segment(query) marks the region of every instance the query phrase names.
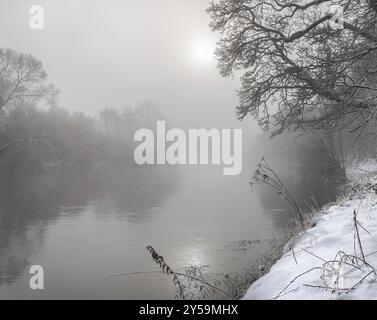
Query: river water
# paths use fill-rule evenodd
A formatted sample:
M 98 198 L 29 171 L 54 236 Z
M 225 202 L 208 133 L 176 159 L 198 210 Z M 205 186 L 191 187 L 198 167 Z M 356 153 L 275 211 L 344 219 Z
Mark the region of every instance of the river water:
M 144 247 L 151 244 L 174 270 L 179 271 L 190 265 L 206 267 L 208 272 L 225 272 L 230 274 L 240 272 L 254 263 L 267 248 L 257 244 L 242 250 L 236 245 L 243 240 L 264 240 L 285 231 L 286 217 L 276 208 L 265 209 L 249 186 L 249 176 L 247 172 L 237 176 L 224 176 L 218 167 L 199 166 L 194 168 L 130 170 L 125 176 L 115 173 L 98 174 L 66 173 L 45 173 L 36 177 L 18 176 L 3 187 L 0 196 L 0 299 L 67 299 L 162 299 L 174 297 L 174 288 L 171 282 L 165 275 L 155 273 L 106 278 L 112 274 L 141 271 L 159 270 Z M 44 290 L 30 290 L 29 285 L 29 269 L 31 265 L 41 265 L 44 269 Z

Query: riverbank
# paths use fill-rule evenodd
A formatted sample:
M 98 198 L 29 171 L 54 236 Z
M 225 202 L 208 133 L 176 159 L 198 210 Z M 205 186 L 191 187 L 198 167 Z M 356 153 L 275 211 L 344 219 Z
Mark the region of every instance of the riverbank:
M 282 256 L 272 267 L 269 272 L 251 285 L 244 297 L 251 300 L 258 299 L 377 299 L 377 273 L 375 269 L 377 262 L 377 164 L 370 162 L 351 167 L 347 174 L 350 180 L 351 191 L 333 204 L 325 206 L 321 211 L 314 215 L 312 222 L 313 227 L 293 238 L 285 246 Z

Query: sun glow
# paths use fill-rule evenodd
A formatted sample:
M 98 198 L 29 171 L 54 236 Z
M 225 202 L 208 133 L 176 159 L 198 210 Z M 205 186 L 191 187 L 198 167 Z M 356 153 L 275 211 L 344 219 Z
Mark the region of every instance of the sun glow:
M 192 60 L 195 64 L 206 65 L 213 63 L 215 61 L 215 57 L 214 53 L 215 49 L 215 43 L 211 39 L 205 38 L 197 38 L 192 42 L 191 46 L 190 55 Z

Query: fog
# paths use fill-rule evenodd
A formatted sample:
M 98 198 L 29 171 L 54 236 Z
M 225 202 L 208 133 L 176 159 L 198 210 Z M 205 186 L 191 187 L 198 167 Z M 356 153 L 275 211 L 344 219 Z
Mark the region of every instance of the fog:
M 209 18 L 205 10 L 207 6 L 206 1 L 197 0 L 191 1 L 175 0 L 153 1 L 146 0 L 136 1 L 111 1 L 92 0 L 38 1 L 45 9 L 45 30 L 33 30 L 29 28 L 29 9 L 35 3 L 31 1 L 16 1 L 6 0 L 0 2 L 0 16 L 3 26 L 0 31 L 1 46 L 32 54 L 42 61 L 51 81 L 59 88 L 60 92 L 58 99 L 59 105 L 70 110 L 81 110 L 91 114 L 105 107 L 120 108 L 147 99 L 158 105 L 163 114 L 179 127 L 242 127 L 248 130 L 253 126 L 253 121 L 246 121 L 242 124 L 236 120 L 235 109 L 237 102 L 235 91 L 239 85 L 239 79 L 225 79 L 220 76 L 214 59 L 205 61 L 195 56 L 195 50 L 213 49 L 218 37 L 208 28 Z
M 224 79 L 219 73 L 213 53 L 218 37 L 208 26 L 207 2 L 200 0 L 127 1 L 123 0 L 41 0 L 38 4 L 44 7 L 44 30 L 32 30 L 29 25 L 31 1 L 1 0 L 0 5 L 0 47 L 32 55 L 41 61 L 51 83 L 59 90 L 55 104 L 73 113 L 55 109 L 43 111 L 13 106 L 2 115 L 5 125 L 0 127 L 0 147 L 10 144 L 0 161 L 0 299 L 19 298 L 171 298 L 175 290 L 161 278 L 137 278 L 120 281 L 108 281 L 105 276 L 113 273 L 149 270 L 153 263 L 145 250 L 146 245 L 155 245 L 174 267 L 182 269 L 189 266 L 208 268 L 208 274 L 227 272 L 235 274 L 254 264 L 270 245 L 271 235 L 283 234 L 290 218 L 286 204 L 269 190 L 261 196 L 250 189 L 249 182 L 257 161 L 266 153 L 274 168 L 293 191 L 303 189 L 292 178 L 300 180 L 300 172 L 295 164 L 303 158 L 308 167 L 317 160 L 301 155 L 289 136 L 270 144 L 268 134 L 263 135 L 256 122 L 248 117 L 241 122 L 236 118 L 237 92 L 240 86 L 239 75 Z M 190 128 L 243 129 L 243 169 L 240 175 L 224 177 L 221 166 L 174 167 L 138 166 L 133 162 L 133 133 L 141 125 L 155 123 L 160 116 L 172 127 L 186 129 Z M 28 267 L 34 264 L 44 265 L 48 288 L 36 294 L 27 288 Z M 107 127 L 99 115 L 104 108 L 118 109 L 117 127 Z M 328 201 L 337 191 L 323 197 L 323 177 L 316 179 L 318 202 Z M 311 193 L 297 192 L 301 204 Z M 134 108 L 142 101 L 149 101 L 144 108 Z M 305 176 L 309 186 L 314 171 Z M 131 107 L 132 112 L 122 113 L 124 107 Z M 244 286 L 253 279 L 242 279 Z M 89 117 L 74 113 L 83 112 Z M 47 131 L 51 137 L 44 137 Z

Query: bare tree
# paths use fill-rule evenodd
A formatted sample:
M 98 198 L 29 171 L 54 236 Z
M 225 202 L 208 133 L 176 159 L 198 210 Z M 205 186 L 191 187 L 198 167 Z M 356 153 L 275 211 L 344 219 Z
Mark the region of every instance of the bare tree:
M 51 84 L 46 83 L 47 74 L 42 67 L 42 63 L 32 56 L 33 55 L 22 54 L 10 49 L 0 49 L 0 111 L 6 106 L 17 100 L 33 99 L 34 101 L 41 98 L 54 95 L 56 92 Z
M 272 129 L 275 135 L 288 128 L 296 130 L 317 129 L 335 130 L 346 127 L 352 131 L 356 131 L 377 118 L 377 89 L 375 85 L 377 78 L 377 34 L 376 30 L 377 14 L 377 0 L 214 0 L 208 9 L 211 19 L 211 29 L 221 32 L 221 39 L 218 44 L 217 53 L 221 74 L 227 77 L 233 75 L 235 71 L 242 71 L 242 85 L 239 91 L 239 105 L 236 112 L 241 120 L 250 113 L 264 129 Z M 335 9 L 342 14 L 336 22 Z
M 107 134 L 113 134 L 115 130 L 120 123 L 120 114 L 118 110 L 111 108 L 106 108 L 100 111 L 100 120 L 102 125 L 104 129 Z

